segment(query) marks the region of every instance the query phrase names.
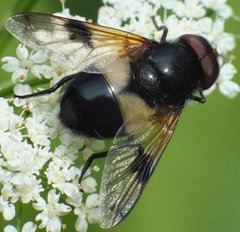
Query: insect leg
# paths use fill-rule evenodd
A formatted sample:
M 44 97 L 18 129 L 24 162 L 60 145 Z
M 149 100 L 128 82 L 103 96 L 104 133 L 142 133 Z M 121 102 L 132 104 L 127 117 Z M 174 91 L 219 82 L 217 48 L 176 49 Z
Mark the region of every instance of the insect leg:
M 192 95 L 191 94 L 189 98 L 192 100 L 196 101 L 200 103 L 205 103 L 206 101 L 204 96 L 202 90 L 197 91 L 199 92 L 200 97 Z
M 163 32 L 160 42 L 164 42 L 166 41 L 167 33 L 168 35 L 168 30 L 167 26 L 163 25 L 159 26 L 156 21 L 155 16 L 151 16 L 151 18 L 153 22 L 154 25 L 158 31 L 164 30 L 163 31 Z
M 69 81 L 77 77 L 76 76 L 75 74 L 71 75 L 70 75 L 63 78 L 53 86 L 51 88 L 36 92 L 31 94 L 23 95 L 15 95 L 12 97 L 16 98 L 25 99 L 27 98 L 40 96 L 52 93 L 54 92 L 64 84 Z
M 93 161 L 94 160 L 100 158 L 105 158 L 107 156 L 108 152 L 108 151 L 100 153 L 95 153 L 90 156 L 87 160 L 86 163 L 85 163 L 83 168 L 79 179 L 79 183 L 81 183 L 85 174 L 86 173 L 88 169 L 91 165 Z

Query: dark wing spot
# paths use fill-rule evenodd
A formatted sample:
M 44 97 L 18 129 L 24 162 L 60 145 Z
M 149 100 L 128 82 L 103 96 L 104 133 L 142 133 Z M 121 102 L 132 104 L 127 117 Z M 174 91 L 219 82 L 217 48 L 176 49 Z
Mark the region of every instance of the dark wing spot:
M 73 40 L 80 41 L 86 45 L 90 48 L 94 47 L 93 46 L 91 39 L 92 34 L 90 30 L 80 21 L 76 20 L 66 20 L 66 21 L 65 25 L 68 29 L 70 33 L 70 38 L 68 39 Z
M 154 157 L 152 157 L 148 154 L 147 154 L 142 146 L 138 145 L 136 152 L 138 153 L 138 155 L 131 165 L 131 170 L 133 173 L 137 173 L 136 179 L 140 182 L 144 184 L 147 182 L 150 177 L 150 173 L 152 165 L 154 161 Z

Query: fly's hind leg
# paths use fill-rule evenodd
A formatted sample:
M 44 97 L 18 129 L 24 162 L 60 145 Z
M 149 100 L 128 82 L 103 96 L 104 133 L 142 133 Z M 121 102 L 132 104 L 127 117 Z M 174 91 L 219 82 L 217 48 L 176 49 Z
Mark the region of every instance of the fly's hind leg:
M 91 165 L 94 160 L 100 158 L 105 158 L 107 156 L 108 152 L 107 150 L 106 152 L 96 153 L 92 154 L 87 160 L 83 167 L 81 174 L 79 178 L 79 183 L 81 187 L 81 183 L 83 179 L 83 178 L 86 173 L 88 169 Z

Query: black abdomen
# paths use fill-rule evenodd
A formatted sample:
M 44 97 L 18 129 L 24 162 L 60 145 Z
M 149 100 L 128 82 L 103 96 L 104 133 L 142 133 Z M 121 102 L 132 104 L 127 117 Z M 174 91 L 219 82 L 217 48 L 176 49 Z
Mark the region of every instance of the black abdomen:
M 123 121 L 119 107 L 118 103 L 111 89 L 102 74 L 91 74 L 80 72 L 81 73 L 74 74 L 76 77 L 67 88 L 67 89 L 62 98 L 61 105 L 61 110 L 59 115 L 60 119 L 65 126 L 70 129 L 75 133 L 85 135 L 89 137 L 102 138 L 109 138 L 114 136 L 123 123 Z

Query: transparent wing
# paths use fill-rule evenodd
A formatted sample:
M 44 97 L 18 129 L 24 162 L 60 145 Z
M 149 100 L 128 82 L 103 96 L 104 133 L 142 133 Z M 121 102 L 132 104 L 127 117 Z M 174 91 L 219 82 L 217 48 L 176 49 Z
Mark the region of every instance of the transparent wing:
M 47 14 L 37 13 L 27 13 L 15 15 L 9 18 L 6 23 L 6 29 L 23 43 L 35 50 L 41 52 L 54 61 L 66 65 L 72 69 L 83 70 L 89 72 L 99 72 L 99 69 L 105 68 L 115 60 L 120 57 L 129 57 L 133 59 L 140 57 L 151 44 L 150 40 L 127 32 L 80 21 Z
M 175 107 L 167 106 L 162 108 L 158 116 L 151 116 L 150 119 L 151 123 L 148 127 L 140 129 L 139 125 L 135 125 L 137 115 L 130 119 L 130 123 L 133 125 L 131 131 L 126 131 L 124 125 L 119 131 L 108 154 L 106 161 L 101 184 L 99 204 L 99 215 L 100 225 L 104 228 L 109 228 L 114 226 L 123 220 L 131 210 L 140 196 L 145 186 L 152 174 L 173 132 L 175 128 L 182 110 L 182 107 Z

